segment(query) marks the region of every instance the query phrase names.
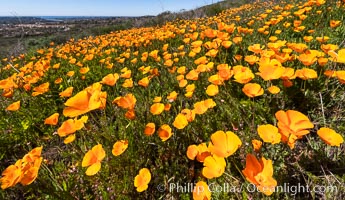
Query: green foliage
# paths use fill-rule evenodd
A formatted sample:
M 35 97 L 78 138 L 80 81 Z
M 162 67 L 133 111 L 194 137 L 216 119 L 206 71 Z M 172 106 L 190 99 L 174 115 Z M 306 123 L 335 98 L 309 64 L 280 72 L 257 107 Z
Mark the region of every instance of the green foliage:
M 299 9 L 297 0 L 286 2 L 295 5 L 290 14 L 277 24 L 269 26 L 267 34 L 257 31 L 272 18 L 276 18 L 282 11 L 277 5 L 283 8 L 286 4 L 274 2 L 262 2 L 232 10 L 223 10 L 223 5 L 228 1 L 206 7 L 208 15 L 215 15 L 227 24 L 235 23 L 236 29 L 229 36 L 229 42 L 238 35 L 243 38 L 242 42 L 227 48 L 219 44 L 217 56 L 206 56 L 209 62 L 214 62 L 213 69 L 199 73 L 197 80 L 188 80 L 188 84 L 196 84 L 192 97 L 186 97 L 186 87 L 179 87 L 178 73 L 172 69 L 186 66 L 186 74 L 200 67 L 194 61 L 210 51 L 204 45 L 195 57 L 188 55 L 193 49 L 184 39 L 189 37 L 194 31 L 199 33 L 197 40 L 213 43 L 213 38 L 205 36 L 205 30 L 209 28 L 218 29 L 216 21 L 204 18 L 187 21 L 178 20 L 153 28 L 122 30 L 132 26 L 131 21 L 116 27 L 112 26 L 88 30 L 71 40 L 63 35 L 26 41 L 33 48 L 22 57 L 2 61 L 0 65 L 0 81 L 15 74 L 17 85 L 11 98 L 0 97 L 0 171 L 3 171 L 35 147 L 43 146 L 42 156 L 44 160 L 36 180 L 28 186 L 17 185 L 0 191 L 0 199 L 179 199 L 191 199 L 193 186 L 201 180 L 220 190 L 211 192 L 214 199 L 291 199 L 343 198 L 344 194 L 344 143 L 339 147 L 332 147 L 324 143 L 316 133 L 322 127 L 330 127 L 342 135 L 345 131 L 344 84 L 336 78 L 330 78 L 324 75 L 325 70 L 344 70 L 344 64 L 329 61 L 324 67 L 316 62 L 308 67 L 317 73 L 317 78 L 304 80 L 298 77 L 291 79 L 293 86 L 285 87 L 281 79 L 265 81 L 257 74 L 251 82 L 260 84 L 265 91 L 263 95 L 251 99 L 242 92 L 243 84 L 236 82 L 233 77 L 219 86 L 219 93 L 212 98 L 204 91 L 210 84 L 209 77 L 217 73 L 217 65 L 227 64 L 232 68 L 237 65 L 245 66 L 257 73 L 260 64 L 249 65 L 244 56 L 255 54 L 247 47 L 257 44 L 268 46 L 270 36 L 275 36 L 290 43 L 306 43 L 309 49 L 321 50 L 321 43 L 314 39 L 319 36 L 329 36 L 329 42 L 343 48 L 344 23 L 336 28 L 329 28 L 329 20 L 342 20 L 344 8 L 335 6 L 335 2 L 329 1 L 323 5 L 312 7 L 303 23 L 306 29 L 299 32 L 284 26 L 284 22 L 292 23 L 298 18 L 292 13 Z M 125 68 L 130 71 L 134 87 L 122 87 L 127 78 L 121 77 L 114 86 L 102 84 L 102 91 L 107 93 L 105 109 L 96 109 L 85 114 L 89 118 L 83 129 L 76 131 L 76 140 L 69 144 L 64 144 L 64 138 L 58 137 L 57 130 L 68 117 L 62 115 L 67 98 L 60 97 L 59 93 L 72 86 L 74 95 L 100 80 L 108 74 L 123 74 Z M 202 173 L 205 164 L 187 158 L 186 153 L 189 145 L 211 142 L 210 135 L 219 130 L 232 131 L 241 139 L 242 145 L 235 153 L 227 158 L 225 172 L 221 177 L 207 180 Z M 307 135 L 297 141 L 293 150 L 284 142 L 276 144 L 263 143 L 260 152 L 254 153 L 252 139 L 262 140 L 257 132 L 257 126 L 264 124 L 278 125 L 275 113 L 280 110 L 296 110 L 306 115 L 315 126 Z M 253 184 L 247 181 L 242 172 L 246 165 L 246 156 L 249 152 L 272 160 L 275 178 L 279 186 L 288 184 L 290 189 L 303 185 L 310 188 L 327 187 L 324 191 L 309 191 L 301 192 L 277 190 L 269 198 L 260 192 L 253 191 Z M 172 126 L 176 116 L 185 108 L 194 109 L 194 103 L 211 98 L 218 104 L 201 115 L 197 115 L 183 130 Z M 107 156 L 101 162 L 101 170 L 94 176 L 85 175 L 86 168 L 82 166 L 83 156 L 96 144 L 102 144 Z M 116 98 L 131 93 L 138 99 L 134 109 L 136 117 L 133 121 L 125 117 L 126 110 L 112 102 Z M 25 71 L 31 61 L 37 73 L 43 68 L 44 73 L 36 82 L 32 83 L 30 91 L 26 91 L 17 70 Z M 156 123 L 156 131 L 162 124 L 169 124 L 173 130 L 173 136 L 164 143 L 156 132 L 152 137 L 144 134 L 145 125 L 150 122 Z M 135 178 L 141 168 L 149 168 L 152 177 L 147 190 L 139 194 L 134 186 Z M 153 99 L 158 96 L 162 97 L 162 103 L 171 105 L 170 110 L 154 116 L 150 111 Z M 128 149 L 119 156 L 112 156 L 112 147 L 117 140 L 128 140 Z M 301 54 L 293 51 L 292 58 L 283 63 L 284 67 L 300 69 L 306 67 L 296 58 Z M 49 91 L 35 97 L 31 95 L 34 88 L 46 82 L 50 83 Z M 57 126 L 45 125 L 44 120 L 54 113 L 60 113 L 59 122 Z M 172 67 L 167 67 L 164 56 L 170 52 L 173 58 L 179 58 Z M 21 103 L 20 109 L 14 112 L 6 110 L 7 106 L 19 99 Z M 145 52 L 149 53 L 157 49 L 160 60 L 155 60 L 153 56 L 148 56 L 147 61 L 140 59 Z M 142 66 L 158 69 L 159 75 L 154 76 L 152 71 L 146 74 L 141 71 Z M 268 86 L 277 85 L 282 91 L 274 95 L 267 91 Z M 138 81 L 147 76 L 151 78 L 148 87 L 140 86 Z M 166 95 L 175 90 L 179 95 L 174 102 L 169 101 Z M 253 29 L 253 33 L 239 32 L 239 27 Z M 173 13 L 166 12 L 160 15 L 162 22 Z M 265 19 L 249 22 L 265 13 L 269 16 Z M 307 35 L 313 36 L 314 40 L 308 43 L 302 39 Z M 50 41 L 63 44 L 48 49 Z M 83 67 L 88 67 L 90 71 L 84 74 L 79 71 Z M 194 22 L 199 26 L 193 31 L 191 26 Z M 177 184 L 184 186 L 178 190 L 173 188 Z M 166 51 L 161 50 L 165 44 L 169 45 Z M 59 78 L 63 78 L 60 84 L 54 82 Z M 93 59 L 86 59 L 89 54 L 93 55 Z M 322 11 L 320 16 L 315 14 L 318 10 Z M 73 70 L 74 76 L 66 75 Z M 136 37 L 145 33 L 145 38 Z M 59 68 L 54 68 L 54 64 L 60 64 Z M 43 48 L 41 54 L 36 48 Z

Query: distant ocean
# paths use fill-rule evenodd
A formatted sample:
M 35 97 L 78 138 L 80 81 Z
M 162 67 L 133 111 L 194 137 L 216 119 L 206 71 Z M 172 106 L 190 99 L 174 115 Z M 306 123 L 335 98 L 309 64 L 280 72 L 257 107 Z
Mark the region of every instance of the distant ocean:
M 92 19 L 109 18 L 121 18 L 125 16 L 0 16 L 0 19 L 4 19 L 19 18 L 24 18 L 28 19 L 37 18 L 45 20 L 54 21 L 74 20 L 79 19 Z M 129 15 L 128 17 L 130 17 Z
M 43 20 L 56 21 L 70 20 L 74 19 L 93 19 L 98 18 L 96 19 L 103 18 L 118 18 L 121 16 L 34 16 L 32 17 L 38 18 L 45 19 Z

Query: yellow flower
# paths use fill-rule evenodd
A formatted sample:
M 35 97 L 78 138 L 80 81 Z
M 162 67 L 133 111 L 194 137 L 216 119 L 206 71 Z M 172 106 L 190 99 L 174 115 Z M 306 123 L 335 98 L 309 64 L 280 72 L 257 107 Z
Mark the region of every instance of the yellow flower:
M 154 134 L 155 130 L 155 124 L 153 123 L 148 123 L 145 127 L 144 134 L 148 136 L 150 136 Z
M 78 130 L 82 129 L 84 127 L 84 123 L 86 123 L 88 119 L 88 117 L 87 116 L 83 116 L 79 119 L 75 118 L 76 119 L 69 119 L 63 122 L 61 126 L 59 127 L 57 131 L 59 136 L 62 137 L 67 136 L 71 134 L 76 132 Z
M 225 159 L 223 157 L 219 157 L 215 155 L 213 155 L 205 158 L 204 163 L 204 167 L 202 170 L 202 175 L 208 179 L 216 178 L 221 176 L 224 173 L 226 165 Z
M 293 148 L 294 146 L 293 144 L 296 139 L 300 138 L 304 135 L 308 134 L 310 132 L 307 129 L 313 128 L 314 126 L 310 121 L 307 116 L 299 112 L 294 110 L 290 110 L 286 111 L 281 110 L 275 113 L 275 115 L 278 121 L 277 125 L 278 127 L 279 133 L 282 135 L 281 140 L 284 142 L 290 143 L 290 148 Z
M 135 186 L 137 191 L 140 192 L 141 192 L 145 191 L 148 187 L 148 185 L 151 179 L 151 174 L 148 168 L 142 168 L 139 172 L 139 174 L 135 177 L 134 182 L 134 186 Z
M 123 97 L 118 97 L 114 99 L 112 103 L 114 104 L 115 103 L 120 107 L 124 109 L 134 109 L 136 103 L 136 99 L 134 95 L 130 93 L 131 94 L 127 94 Z
M 49 91 L 49 82 L 45 82 L 47 83 L 44 83 L 34 88 L 33 89 L 34 93 L 33 91 L 32 96 L 36 96 L 40 95 Z
M 275 144 L 279 143 L 281 140 L 281 134 L 278 133 L 278 128 L 270 124 L 266 124 L 268 125 L 260 125 L 257 129 L 257 131 L 260 137 L 263 141 L 268 143 Z
M 229 156 L 235 153 L 237 150 L 242 144 L 242 143 L 238 136 L 234 133 L 230 131 L 225 132 L 221 131 L 217 131 L 211 135 L 211 142 L 208 147 L 211 153 L 216 155 L 219 157 L 227 158 Z
M 213 84 L 212 84 L 208 86 L 206 90 L 206 94 L 210 96 L 214 96 L 218 94 L 219 90 L 218 91 L 218 86 Z
M 44 124 L 52 125 L 56 125 L 58 122 L 59 113 L 55 113 L 53 114 L 47 118 L 45 119 Z
M 268 89 L 268 91 L 272 94 L 278 94 L 280 92 L 280 88 L 276 86 L 270 86 Z
M 266 195 L 271 195 L 274 191 L 275 187 L 277 186 L 277 182 L 273 177 L 273 169 L 272 160 L 266 160 L 263 156 L 259 162 L 255 156 L 251 154 L 247 154 L 246 159 L 246 166 L 244 170 L 242 170 L 242 172 L 248 181 L 256 185 L 257 188 Z
M 164 124 L 159 128 L 158 133 L 158 134 L 162 141 L 164 142 L 169 139 L 172 135 L 173 134 L 172 131 L 171 127 L 169 125 L 165 124 Z
M 333 146 L 337 146 L 339 147 L 344 141 L 343 137 L 339 134 L 337 133 L 332 129 L 324 127 L 321 127 L 317 132 L 317 133 L 322 140 L 327 144 Z
M 86 171 L 86 175 L 91 176 L 96 174 L 101 168 L 101 161 L 105 158 L 106 154 L 101 144 L 97 144 L 99 145 L 96 145 L 90 150 L 86 153 L 82 161 L 82 167 L 88 167 Z
M 114 86 L 119 78 L 119 74 L 115 73 L 116 74 L 109 74 L 104 77 L 103 78 L 101 82 L 103 84 L 109 85 L 110 86 Z
M 164 104 L 162 103 L 155 103 L 150 107 L 150 111 L 153 115 L 157 115 L 161 114 L 164 110 Z
M 115 142 L 113 146 L 112 153 L 114 156 L 118 156 L 122 154 L 128 147 L 128 141 L 126 140 L 120 140 L 116 142 Z
M 64 116 L 69 117 L 75 117 L 93 110 L 97 109 L 101 107 L 103 100 L 105 103 L 106 94 L 105 96 L 106 93 L 101 91 L 102 84 L 98 83 L 98 82 L 81 91 L 74 96 L 70 98 L 65 102 L 65 106 L 67 106 L 63 111 Z
M 187 117 L 183 114 L 179 113 L 176 117 L 173 123 L 173 126 L 178 129 L 182 129 L 186 126 L 188 125 Z
M 262 146 L 262 142 L 259 140 L 253 139 L 252 142 L 253 147 L 255 152 L 259 152 Z
M 253 83 L 249 83 L 245 84 L 243 88 L 242 89 L 242 90 L 245 94 L 246 95 L 251 98 L 258 96 L 259 96 L 263 95 L 264 91 L 259 84 Z
M 71 96 L 73 91 L 73 87 L 69 87 L 67 88 L 63 91 L 59 93 L 59 96 L 62 97 L 70 97 Z
M 209 187 L 206 182 L 202 181 L 198 181 L 200 182 L 197 182 L 193 190 L 193 200 L 210 200 L 211 198 L 211 192 Z
M 17 111 L 20 107 L 20 101 L 17 101 L 9 105 L 6 109 L 8 111 Z

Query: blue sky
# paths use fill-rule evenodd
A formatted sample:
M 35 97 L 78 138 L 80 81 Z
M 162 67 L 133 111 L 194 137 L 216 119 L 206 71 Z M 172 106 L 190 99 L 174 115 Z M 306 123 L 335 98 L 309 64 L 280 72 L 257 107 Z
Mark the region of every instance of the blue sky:
M 156 15 L 164 11 L 179 11 L 182 9 L 190 10 L 198 7 L 220 1 L 221 0 L 7 0 L 1 2 L 0 11 L 0 16 L 133 16 Z

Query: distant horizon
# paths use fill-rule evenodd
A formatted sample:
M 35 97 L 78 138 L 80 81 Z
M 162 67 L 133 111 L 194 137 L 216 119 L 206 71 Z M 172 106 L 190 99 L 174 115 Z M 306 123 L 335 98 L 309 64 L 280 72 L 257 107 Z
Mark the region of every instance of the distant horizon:
M 191 10 L 203 6 L 222 1 L 223 0 L 190 0 L 186 1 L 184 0 L 146 0 L 140 1 L 128 0 L 124 1 L 120 0 L 100 0 L 96 2 L 89 0 L 54 0 L 50 1 L 42 0 L 33 0 L 29 2 L 25 0 L 10 0 L 2 3 L 0 9 L 0 17 L 23 17 L 52 16 L 56 17 L 65 16 L 78 17 L 82 16 L 95 17 L 132 17 L 155 16 L 166 11 L 175 12 L 179 12 L 182 10 Z
M 9 16 L 11 15 L 7 16 L 1 16 L 0 14 L 0 17 L 138 17 L 153 16 L 157 16 L 155 15 L 151 15 L 135 16 L 109 16 L 103 15 L 105 16 L 99 15 L 33 15 L 17 16 L 13 16 L 15 15 Z

